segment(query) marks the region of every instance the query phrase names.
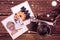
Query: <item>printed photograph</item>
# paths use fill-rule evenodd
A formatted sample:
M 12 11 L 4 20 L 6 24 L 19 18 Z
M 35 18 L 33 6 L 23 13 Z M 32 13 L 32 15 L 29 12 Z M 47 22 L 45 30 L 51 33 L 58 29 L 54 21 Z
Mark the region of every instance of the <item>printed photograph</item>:
M 15 21 L 19 19 L 16 17 L 20 16 L 19 17 L 22 21 L 24 24 L 25 25 L 31 24 L 30 23 L 30 18 L 34 17 L 34 15 L 30 7 L 28 2 L 26 0 L 25 2 L 15 6 L 11 8 L 11 10 L 13 13 L 14 14 L 15 14 L 14 18 L 15 16 Z
M 12 14 L 12 15 L 8 17 L 1 21 L 1 22 L 5 28 L 12 38 L 13 39 L 15 39 L 27 31 L 28 31 L 28 27 L 27 29 L 26 25 L 23 24 L 21 19 L 19 18 L 20 17 L 15 14 Z
M 26 25 L 28 25 L 30 22 L 30 18 L 35 16 L 33 14 L 33 13 L 27 1 L 24 2 L 11 8 L 12 12 L 12 15 L 11 15 L 3 20 L 1 22 L 5 28 L 12 38 L 13 39 L 15 39 L 27 31 L 28 31 L 28 29 Z

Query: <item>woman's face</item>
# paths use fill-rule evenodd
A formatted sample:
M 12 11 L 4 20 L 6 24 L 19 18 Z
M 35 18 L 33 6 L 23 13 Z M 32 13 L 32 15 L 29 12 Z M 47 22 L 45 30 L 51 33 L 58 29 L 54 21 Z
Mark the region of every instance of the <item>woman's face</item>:
M 8 22 L 7 27 L 8 29 L 12 31 L 13 30 L 15 30 L 15 26 L 13 22 Z

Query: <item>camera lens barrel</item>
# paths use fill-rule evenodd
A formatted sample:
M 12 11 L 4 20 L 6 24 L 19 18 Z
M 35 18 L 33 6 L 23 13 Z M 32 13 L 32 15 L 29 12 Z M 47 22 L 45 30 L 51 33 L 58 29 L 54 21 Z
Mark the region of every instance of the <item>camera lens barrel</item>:
M 50 34 L 51 32 L 50 24 L 49 26 L 48 24 L 44 22 L 40 22 L 37 29 L 38 34 L 43 35 Z

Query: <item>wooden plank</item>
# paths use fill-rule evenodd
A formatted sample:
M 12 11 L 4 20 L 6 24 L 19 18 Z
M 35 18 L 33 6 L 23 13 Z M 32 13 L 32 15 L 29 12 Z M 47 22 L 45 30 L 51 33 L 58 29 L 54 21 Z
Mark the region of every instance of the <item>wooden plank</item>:
M 46 36 L 42 36 L 38 34 L 24 34 L 20 36 L 15 40 L 60 40 L 60 35 L 58 36 L 59 35 L 54 35 Z M 10 34 L 1 34 L 6 36 L 0 36 L 0 39 L 3 40 L 12 40 L 10 36 L 8 35 Z M 8 38 L 7 39 L 7 37 L 8 37 Z
M 17 40 L 21 39 L 22 40 L 28 40 L 26 39 L 31 40 L 59 40 L 60 38 L 60 36 L 50 35 L 52 36 L 43 36 L 43 37 L 37 34 L 26 34 L 25 37 L 23 35 L 16 39 Z
M 51 0 L 0 0 L 1 1 L 53 1 Z
M 7 18 L 7 16 L 1 17 L 0 15 L 0 33 L 7 33 L 6 29 L 4 27 L 1 22 L 3 19 Z
M 50 35 L 52 36 L 47 36 L 42 39 L 44 40 L 60 40 L 60 36 L 54 35 Z
M 50 2 L 44 1 L 29 1 L 29 4 L 34 13 L 36 10 L 38 13 L 43 12 L 47 12 L 53 9 L 54 8 L 56 8 L 51 6 L 51 2 L 49 1 Z M 14 2 L 12 5 L 12 2 L 0 2 L 0 12 L 11 12 L 11 9 L 10 8 L 14 6 L 23 2 L 24 1 L 19 1 L 21 2 Z

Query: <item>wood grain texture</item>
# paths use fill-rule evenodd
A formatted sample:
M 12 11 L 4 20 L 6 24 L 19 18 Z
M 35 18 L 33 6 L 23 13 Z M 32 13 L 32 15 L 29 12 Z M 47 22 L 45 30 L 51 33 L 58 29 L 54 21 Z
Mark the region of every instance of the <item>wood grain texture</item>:
M 51 0 L 0 0 L 1 1 L 53 1 Z
M 51 5 L 51 1 L 46 2 L 48 1 L 28 1 L 31 8 L 34 13 L 37 13 L 35 12 L 39 13 L 43 13 L 48 12 L 53 9 L 56 8 Z M 0 2 L 0 12 L 11 12 L 11 7 L 12 7 L 23 2 L 24 1 L 19 1 L 21 2 L 17 1 L 14 1 L 13 5 L 11 1 L 9 2 L 10 1 L 7 2 Z M 32 5 L 33 5 L 33 6 L 32 7 Z M 47 10 L 48 10 L 48 11 L 47 12 Z
M 11 6 L 12 7 L 21 3 L 25 1 L 26 1 L 26 0 L 0 0 L 0 40 L 12 40 L 12 39 L 2 24 L 1 21 L 6 18 L 12 14 L 13 14 L 11 10 Z M 31 8 L 34 14 L 37 15 L 37 14 L 44 15 L 42 18 L 46 18 L 43 20 L 51 20 L 49 19 L 53 18 L 55 17 L 51 17 L 47 18 L 46 16 L 46 12 L 47 13 L 56 8 L 60 5 L 59 3 L 56 7 L 53 7 L 51 4 L 51 2 L 54 0 L 27 0 L 27 1 L 28 1 Z M 48 36 L 40 36 L 39 34 L 35 33 L 27 33 L 29 32 L 25 33 L 16 39 L 17 40 L 60 40 L 60 20 L 59 20 L 55 23 L 57 24 L 54 24 L 53 32 L 52 35 Z M 14 2 L 13 4 L 11 3 Z M 32 7 L 32 5 L 33 5 L 33 6 Z M 59 19 L 59 18 L 58 17 L 58 19 Z
M 41 36 L 37 34 L 24 34 L 22 35 L 15 40 L 59 40 L 60 39 L 60 35 L 58 36 L 59 35 L 55 35 L 45 36 Z M 0 40 L 12 40 L 12 39 L 9 34 L 5 34 L 4 36 L 0 36 Z M 8 37 L 8 38 L 7 39 L 7 37 Z

